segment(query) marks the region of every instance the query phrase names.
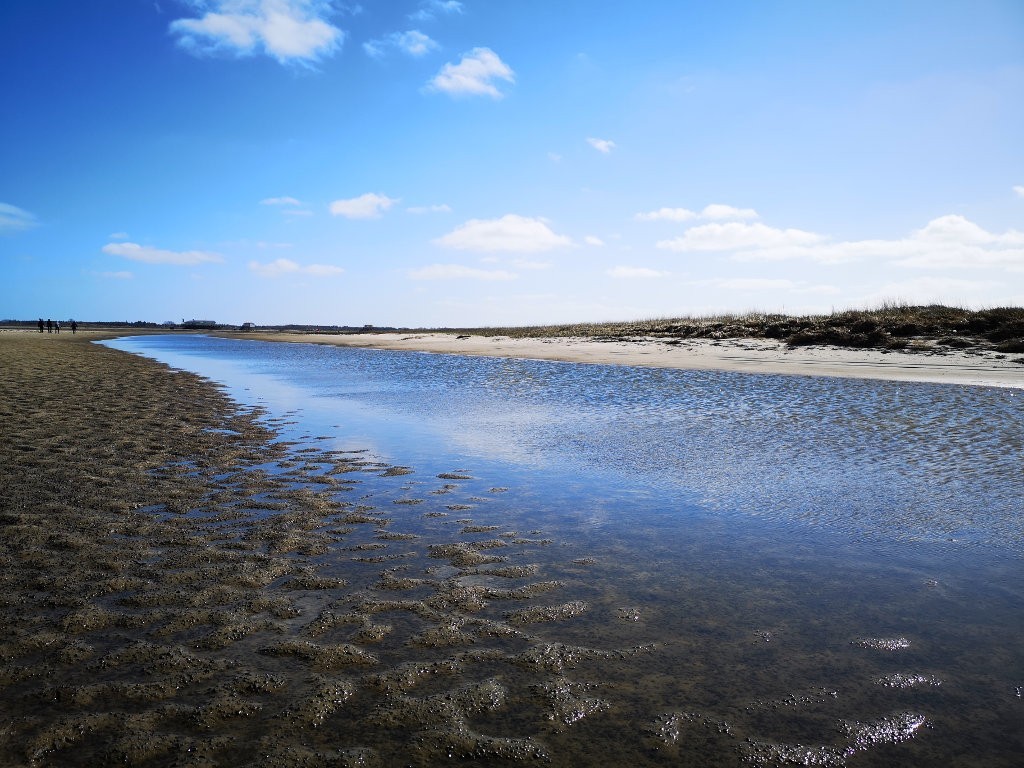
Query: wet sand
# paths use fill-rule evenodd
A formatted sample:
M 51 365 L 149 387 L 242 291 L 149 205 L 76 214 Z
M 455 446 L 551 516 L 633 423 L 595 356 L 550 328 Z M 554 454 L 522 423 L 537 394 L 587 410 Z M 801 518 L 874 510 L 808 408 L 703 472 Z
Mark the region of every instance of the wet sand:
M 552 543 L 541 536 L 475 523 L 470 510 L 487 500 L 459 493 L 471 476 L 456 471 L 414 481 L 415 470 L 367 460 L 360 452 L 339 452 L 274 441 L 274 422 L 238 408 L 207 380 L 89 342 L 99 334 L 0 333 L 0 690 L 0 765 L 433 765 L 450 757 L 570 765 L 576 751 L 562 744 L 558 760 L 547 756 L 563 737 L 559 721 L 575 722 L 607 706 L 563 674 L 567 666 L 620 665 L 654 646 L 615 647 L 616 632 L 604 633 L 602 649 L 554 642 L 544 634 L 588 611 L 585 600 L 568 600 L 540 557 Z
M 464 336 L 441 333 L 304 334 L 296 333 L 259 332 L 229 335 L 257 340 L 313 343 L 395 350 L 564 361 L 584 363 L 775 374 L 823 376 L 1024 388 L 1024 365 L 1014 361 L 1024 358 L 992 352 L 965 353 L 924 344 L 916 351 L 855 350 L 832 347 L 790 347 L 783 342 L 763 339 L 683 340 L 676 344 L 647 338 L 634 341 L 605 341 L 587 338 L 527 338 Z

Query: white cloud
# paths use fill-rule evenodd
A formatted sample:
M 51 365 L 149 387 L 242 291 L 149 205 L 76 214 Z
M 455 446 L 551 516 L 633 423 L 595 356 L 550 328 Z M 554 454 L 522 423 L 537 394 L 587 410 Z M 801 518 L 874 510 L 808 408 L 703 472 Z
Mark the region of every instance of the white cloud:
M 749 219 L 758 218 L 757 212 L 753 209 L 742 209 L 727 205 L 719 204 L 708 204 L 699 213 L 683 208 L 672 208 L 664 207 L 654 211 L 635 214 L 634 219 L 641 221 L 651 221 L 662 220 L 679 222 L 697 219 L 716 220 L 739 219 Z
M 457 227 L 453 231 L 434 241 L 438 245 L 454 249 L 487 252 L 504 251 L 526 253 L 539 252 L 572 245 L 572 240 L 568 237 L 554 233 L 542 219 L 525 217 L 513 214 L 508 214 L 498 219 L 486 220 L 472 219 Z
M 294 60 L 309 62 L 330 54 L 339 46 L 344 36 L 343 32 L 322 18 L 330 9 L 330 4 L 316 0 L 213 0 L 197 5 L 205 12 L 201 18 L 186 18 L 173 21 L 169 29 L 184 49 L 197 54 L 226 52 L 248 56 L 260 49 L 283 64 Z
M 602 153 L 607 154 L 616 146 L 615 142 L 611 140 L 601 139 L 600 138 L 588 137 L 586 140 L 593 148 Z
M 101 248 L 104 253 L 150 264 L 191 265 L 213 262 L 223 262 L 223 257 L 219 254 L 213 252 L 195 251 L 183 251 L 179 252 L 160 249 L 150 246 L 144 246 L 130 242 L 110 243 Z
M 796 242 L 772 245 L 740 247 L 733 256 L 739 261 L 775 261 L 803 259 L 820 263 L 835 263 L 871 260 L 885 261 L 899 266 L 932 269 L 965 268 L 1004 268 L 1016 272 L 1024 271 L 1024 232 L 1009 230 L 1001 234 L 991 233 L 959 215 L 948 215 L 934 219 L 902 239 L 847 241 L 832 243 L 823 238 L 818 242 L 803 244 Z
M 948 215 L 931 221 L 923 228 L 914 232 L 910 238 L 899 242 L 902 257 L 896 261 L 898 265 L 931 268 L 963 268 L 1003 266 L 1016 271 L 1024 271 L 1024 232 L 1009 230 L 1002 234 L 990 233 L 962 216 Z
M 589 245 L 597 247 L 600 247 L 605 245 L 604 241 L 599 238 L 598 236 L 589 235 L 584 237 L 584 242 Z
M 656 247 L 676 251 L 720 251 L 755 248 L 777 248 L 791 246 L 808 246 L 822 241 L 823 237 L 817 234 L 797 229 L 777 229 L 760 223 L 748 224 L 737 222 L 730 222 L 725 224 L 713 223 L 693 227 L 685 231 L 682 236 L 669 240 L 659 241 Z
M 378 39 L 368 41 L 363 44 L 364 51 L 373 58 L 382 58 L 389 49 L 395 49 L 414 57 L 420 57 L 439 47 L 435 41 L 423 33 L 417 30 L 409 30 L 404 32 L 396 32 Z
M 291 274 L 308 275 L 327 277 L 339 276 L 344 273 L 344 269 L 336 266 L 319 264 L 301 265 L 291 260 L 282 258 L 266 263 L 252 261 L 248 262 L 248 268 L 259 275 L 269 278 L 276 278 Z
M 112 240 L 127 240 L 131 236 L 126 232 L 116 232 L 109 235 L 108 234 L 108 238 Z
M 410 19 L 419 21 L 432 20 L 438 15 L 442 14 L 463 13 L 463 8 L 462 3 L 457 0 L 422 0 L 420 4 L 420 8 L 409 16 Z
M 617 266 L 607 270 L 607 274 L 612 277 L 618 279 L 646 279 L 664 277 L 669 275 L 670 273 L 643 267 Z
M 37 220 L 35 216 L 29 212 L 16 206 L 0 202 L 0 232 L 4 232 L 23 231 L 37 226 Z
M 924 227 L 914 232 L 913 237 L 918 240 L 939 244 L 954 243 L 969 245 L 1011 245 L 1024 246 L 1024 233 L 1012 230 L 1002 235 L 996 235 L 988 232 L 979 226 L 959 215 L 947 215 L 932 220 Z
M 355 198 L 333 201 L 329 207 L 331 214 L 337 216 L 342 216 L 353 219 L 379 218 L 383 213 L 400 200 L 373 193 L 367 193 Z
M 1024 185 L 1013 186 L 1013 190 L 1018 197 L 1024 198 Z
M 106 271 L 104 272 L 100 272 L 92 273 L 99 277 L 104 279 L 127 280 L 134 279 L 133 273 L 128 271 Z
M 715 220 L 728 219 L 749 219 L 758 218 L 757 212 L 753 209 L 740 209 L 732 206 L 720 204 L 709 204 L 701 211 L 700 218 Z
M 1016 272 L 1024 271 L 1024 232 L 1014 229 L 1000 233 L 990 232 L 961 215 L 950 214 L 933 219 L 904 238 L 893 240 L 868 240 L 833 242 L 821 234 L 800 229 L 780 229 L 760 223 L 729 222 L 704 224 L 690 227 L 678 238 L 658 242 L 656 247 L 681 252 L 706 252 L 731 251 L 735 261 L 781 261 L 801 259 L 822 264 L 835 264 L 870 260 L 885 262 L 899 266 L 932 269 L 1000 267 Z M 649 218 L 669 218 L 658 211 L 643 215 Z
M 407 275 L 414 280 L 474 279 L 488 281 L 502 281 L 513 280 L 518 277 L 513 273 L 502 270 L 485 270 L 453 264 L 435 264 L 416 270 L 411 270 Z
M 289 197 L 277 197 L 267 198 L 260 201 L 261 205 L 276 206 L 300 206 L 303 204 L 299 200 L 293 197 Z
M 450 206 L 446 204 L 438 204 L 440 205 L 422 206 L 415 206 L 407 207 L 406 211 L 413 214 L 444 213 L 449 213 L 453 211 Z
M 514 84 L 515 78 L 513 70 L 506 65 L 497 54 L 487 48 L 477 47 L 466 53 L 458 64 L 447 63 L 428 84 L 428 88 L 457 96 L 462 95 L 487 95 L 497 99 L 503 96 L 494 84 L 494 80 L 502 80 Z

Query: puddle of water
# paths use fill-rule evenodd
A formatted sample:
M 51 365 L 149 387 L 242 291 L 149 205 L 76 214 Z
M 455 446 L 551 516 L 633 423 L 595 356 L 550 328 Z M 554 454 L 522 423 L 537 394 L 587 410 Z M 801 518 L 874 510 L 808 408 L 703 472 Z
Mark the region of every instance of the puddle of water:
M 403 532 L 420 537 L 403 550 L 402 576 L 421 576 L 449 566 L 429 556 L 429 547 L 457 530 L 480 542 L 512 531 L 517 538 L 512 565 L 530 565 L 559 586 L 548 618 L 497 602 L 479 615 L 526 626 L 552 644 L 542 653 L 507 666 L 477 659 L 464 682 L 482 684 L 492 672 L 501 680 L 503 705 L 472 709 L 472 731 L 542 742 L 553 764 L 857 765 L 954 764 L 1014 765 L 1024 749 L 1020 687 L 1024 683 L 1023 482 L 1024 400 L 1013 390 L 834 379 L 641 369 L 236 341 L 193 337 L 134 337 L 109 343 L 221 381 L 236 401 L 263 407 L 283 439 L 324 450 L 366 450 L 359 456 L 411 468 L 403 485 L 359 476 L 361 500 L 387 508 Z M 336 738 L 360 738 L 386 756 L 393 726 L 367 705 L 375 736 L 332 723 Z M 375 651 L 390 665 L 423 659 L 399 624 Z M 329 573 L 353 579 L 350 562 L 322 562 Z M 530 745 L 504 745 L 509 761 L 529 758 Z M 542 706 L 544 722 L 526 722 L 524 712 Z M 598 656 L 572 648 L 608 649 Z

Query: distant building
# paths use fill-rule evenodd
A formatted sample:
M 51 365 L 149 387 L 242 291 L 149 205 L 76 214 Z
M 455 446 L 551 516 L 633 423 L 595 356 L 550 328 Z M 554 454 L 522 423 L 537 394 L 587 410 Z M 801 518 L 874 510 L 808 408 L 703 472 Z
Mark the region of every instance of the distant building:
M 252 322 L 244 322 L 239 329 L 244 331 L 253 330 L 256 328 L 256 324 Z
M 218 323 L 212 320 L 201 320 L 193 319 L 188 321 L 182 320 L 181 327 L 189 329 L 214 329 Z

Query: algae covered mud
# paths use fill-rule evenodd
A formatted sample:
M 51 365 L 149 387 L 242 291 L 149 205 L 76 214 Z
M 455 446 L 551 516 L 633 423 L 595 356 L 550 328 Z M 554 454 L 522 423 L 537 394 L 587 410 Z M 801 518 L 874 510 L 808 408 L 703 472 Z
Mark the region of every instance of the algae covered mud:
M 1023 750 L 1024 527 L 1019 473 L 1024 427 L 1020 391 L 652 370 L 423 355 L 196 338 L 136 338 L 113 343 L 223 383 L 219 391 L 194 375 L 95 344 L 29 335 L 2 338 L 3 613 L 0 763 L 34 765 L 851 765 L 1016 765 Z

